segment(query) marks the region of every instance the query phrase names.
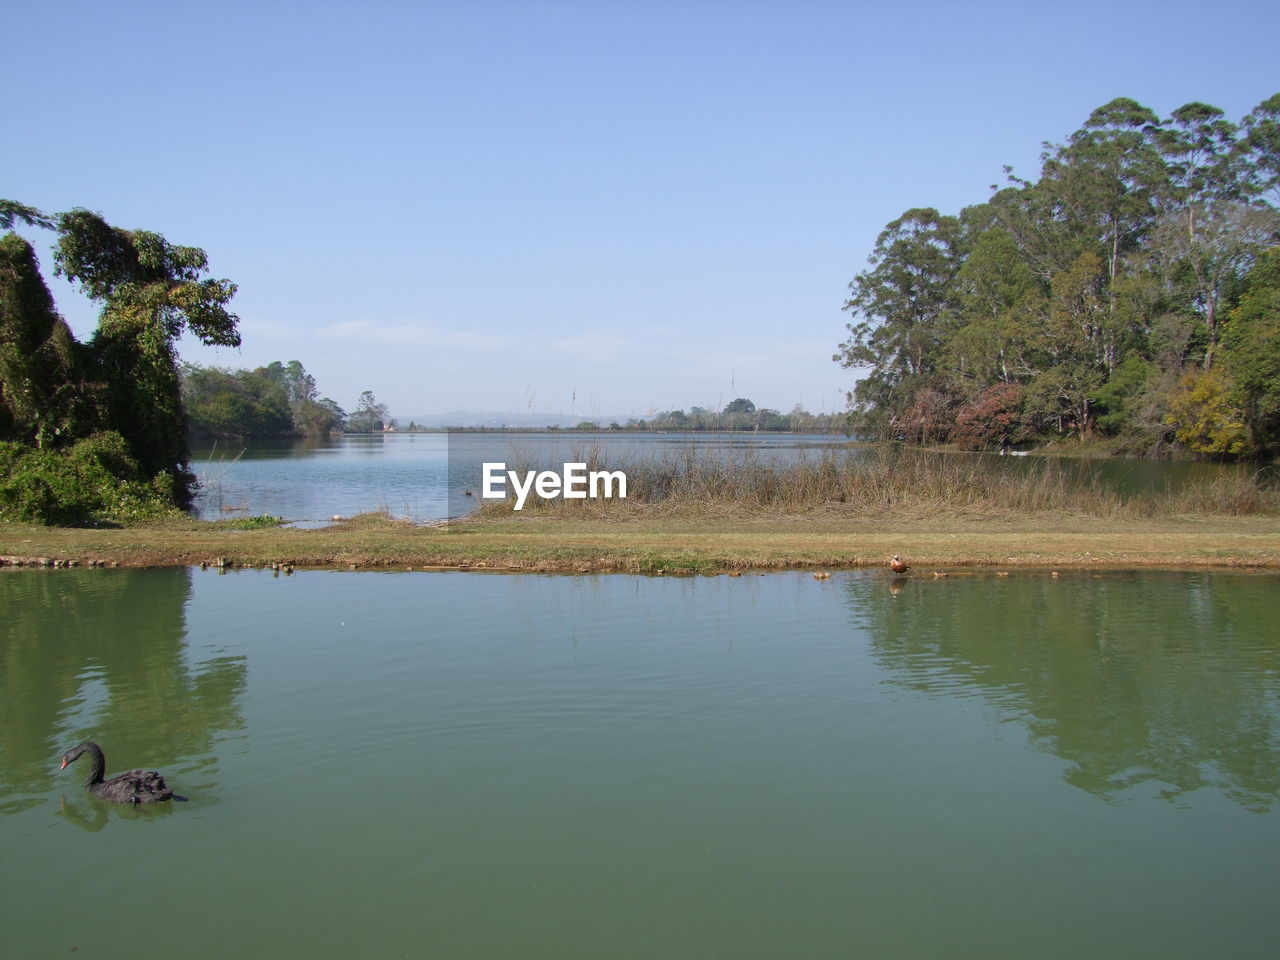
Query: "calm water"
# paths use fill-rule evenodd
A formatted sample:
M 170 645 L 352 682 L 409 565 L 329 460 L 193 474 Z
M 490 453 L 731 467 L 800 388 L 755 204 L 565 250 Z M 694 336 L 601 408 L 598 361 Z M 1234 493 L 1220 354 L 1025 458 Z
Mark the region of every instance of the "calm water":
M 826 452 L 858 458 L 874 454 L 874 448 L 851 446 L 844 436 L 732 433 L 712 434 L 562 434 L 414 434 L 354 435 L 331 440 L 223 443 L 194 450 L 193 468 L 202 482 L 196 512 L 204 519 L 267 514 L 306 524 L 378 509 L 416 520 L 435 520 L 448 515 L 461 513 L 461 490 L 478 485 L 479 464 L 485 460 L 542 461 L 557 468 L 564 460 L 586 460 L 598 452 L 612 468 L 642 459 L 678 456 L 691 448 L 700 456 L 783 460 L 819 456 Z M 1239 467 L 1205 463 L 1124 460 L 1063 461 L 1061 467 L 1087 481 L 1096 477 L 1123 490 L 1156 489 L 1205 480 Z M 1038 465 L 1040 457 L 988 458 L 1005 469 L 1019 470 Z M 952 457 L 988 456 L 951 453 Z
M 304 572 L 290 577 L 168 569 L 140 571 L 5 571 L 0 586 L 0 953 L 15 957 L 135 957 L 141 947 L 168 957 L 770 958 L 787 957 L 1255 957 L 1273 954 L 1280 924 L 1280 640 L 1275 629 L 1276 577 L 1225 573 L 916 578 L 893 584 L 879 572 L 698 579 Z M 155 765 L 191 802 L 129 809 L 88 798 L 57 757 L 86 736 L 105 745 L 110 772 Z
M 479 464 L 487 460 L 510 462 L 556 460 L 583 461 L 602 450 L 621 464 L 638 457 L 661 457 L 690 447 L 707 456 L 797 457 L 847 446 L 846 437 L 776 434 L 522 434 L 518 433 L 400 434 L 395 433 L 303 441 L 290 440 L 219 443 L 194 449 L 192 467 L 202 483 L 195 511 L 204 519 L 266 514 L 306 523 L 380 509 L 416 520 L 438 520 L 450 514 L 450 493 L 456 503 L 462 489 L 478 486 Z

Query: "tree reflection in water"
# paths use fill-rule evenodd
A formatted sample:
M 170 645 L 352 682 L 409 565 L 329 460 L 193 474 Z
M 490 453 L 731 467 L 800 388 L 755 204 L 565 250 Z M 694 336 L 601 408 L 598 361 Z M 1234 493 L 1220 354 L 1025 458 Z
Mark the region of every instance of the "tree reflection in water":
M 979 695 L 1026 726 L 1036 746 L 1068 762 L 1064 780 L 1103 799 L 1121 800 L 1126 791 L 1147 784 L 1171 802 L 1209 786 L 1247 809 L 1264 812 L 1280 798 L 1280 647 L 1274 640 L 1275 577 L 1224 573 L 1063 574 L 1055 578 L 1046 571 L 1016 573 L 1009 578 L 981 572 L 934 579 L 924 575 L 891 584 L 885 578 L 853 577 L 846 582 L 855 618 L 872 633 L 874 657 L 898 683 L 931 696 Z
M 65 795 L 59 799 L 58 815 L 68 822 L 88 832 L 99 832 L 108 824 L 112 816 L 121 816 L 131 819 L 151 820 L 174 815 L 176 807 L 172 804 L 116 805 L 85 793 L 81 798 L 73 799 Z
M 184 792 L 199 792 L 190 775 L 198 769 L 206 791 L 216 782 L 216 764 L 211 754 L 218 735 L 244 726 L 239 707 L 248 674 L 244 657 L 213 658 L 197 664 L 189 663 L 186 639 L 185 608 L 191 593 L 191 572 L 187 567 L 138 571 L 96 570 L 8 571 L 0 575 L 0 608 L 6 612 L 0 625 L 0 712 L 0 808 L 31 806 L 31 794 L 45 793 L 63 783 L 56 760 L 68 747 L 90 737 L 104 744 L 110 774 L 138 766 L 161 768 L 175 777 L 182 771 Z M 75 807 L 66 818 L 88 827 L 98 815 Z

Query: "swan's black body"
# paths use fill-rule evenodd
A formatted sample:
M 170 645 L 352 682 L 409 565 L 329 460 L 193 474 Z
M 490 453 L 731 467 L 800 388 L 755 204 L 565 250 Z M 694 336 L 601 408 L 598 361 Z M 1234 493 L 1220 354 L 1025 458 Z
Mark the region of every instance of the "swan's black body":
M 62 757 L 61 770 L 85 753 L 89 753 L 92 759 L 92 765 L 83 785 L 91 793 L 108 801 L 135 804 L 159 802 L 169 800 L 184 801 L 188 798 L 176 794 L 168 788 L 163 777 L 157 771 L 135 770 L 124 773 L 110 779 L 104 779 L 105 759 L 102 750 L 96 743 L 87 741 L 71 749 Z

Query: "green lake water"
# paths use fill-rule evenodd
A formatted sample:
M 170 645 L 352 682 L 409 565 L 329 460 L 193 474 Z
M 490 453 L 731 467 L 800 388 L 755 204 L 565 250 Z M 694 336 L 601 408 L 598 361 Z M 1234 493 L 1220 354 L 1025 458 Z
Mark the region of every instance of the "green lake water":
M 1280 579 L 1240 573 L 991 574 L 891 581 L 882 571 L 680 579 L 423 573 L 157 571 L 4 571 L 0 580 L 0 955 L 8 957 L 464 957 L 471 958 L 1088 957 L 1266 957 L 1280 940 Z M 79 764 L 59 773 L 60 754 L 86 737 L 104 745 L 109 775 L 134 767 L 157 767 L 189 802 L 131 809 L 86 796 Z

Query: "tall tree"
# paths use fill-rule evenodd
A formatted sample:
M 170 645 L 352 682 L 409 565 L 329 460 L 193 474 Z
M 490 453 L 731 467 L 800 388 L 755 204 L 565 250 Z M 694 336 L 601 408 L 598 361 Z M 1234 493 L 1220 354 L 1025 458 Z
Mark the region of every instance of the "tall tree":
M 1167 185 L 1167 171 L 1156 145 L 1159 120 L 1150 109 L 1128 98 L 1118 98 L 1093 111 L 1082 129 L 1072 134 L 1067 144 L 1046 152 L 1038 189 L 1049 196 L 1056 215 L 1074 224 L 1084 237 L 1097 244 L 1096 250 L 1103 259 L 1108 278 L 1113 282 L 1119 273 L 1122 257 L 1137 247 L 1156 219 L 1156 201 Z
M 1038 325 L 1047 308 L 1044 285 L 1020 253 L 1014 236 L 1001 226 L 994 226 L 977 234 L 956 278 L 961 314 L 965 322 L 955 325 L 945 349 L 945 362 L 961 381 L 973 383 L 975 390 L 995 382 L 1016 382 L 1032 375 L 1040 368 L 1035 348 Z
M 386 405 L 377 401 L 372 391 L 365 390 L 360 396 L 355 412 L 350 415 L 347 424 L 348 431 L 361 433 L 374 432 L 382 430 L 387 417 L 388 410 Z
M 1274 246 L 1259 257 L 1246 279 L 1243 295 L 1230 314 L 1223 341 L 1224 353 L 1223 365 L 1236 386 L 1254 447 L 1272 454 L 1280 447 L 1280 246 Z
M 1197 102 L 1178 107 L 1157 137 L 1170 174 L 1163 206 L 1165 210 L 1147 245 L 1153 257 L 1173 283 L 1185 286 L 1190 300 L 1206 331 L 1202 367 L 1212 367 L 1219 339 L 1219 311 L 1225 289 L 1244 274 L 1258 252 L 1265 248 L 1280 223 L 1272 211 L 1249 202 L 1255 166 L 1247 163 L 1247 152 L 1239 149 L 1237 125 L 1228 121 L 1220 108 Z
M 1205 340 L 1201 364 L 1207 369 L 1213 366 L 1220 337 L 1220 306 L 1227 290 L 1245 274 L 1258 254 L 1273 242 L 1280 227 L 1280 218 L 1274 210 L 1237 201 L 1217 201 L 1188 204 L 1186 211 L 1175 211 L 1161 221 L 1153 233 L 1148 248 L 1155 261 L 1163 266 L 1172 285 L 1186 287 L 1184 298 L 1203 324 Z
M 867 376 L 857 385 L 855 400 L 864 405 L 875 404 L 894 418 L 910 406 L 915 390 L 936 372 L 941 347 L 949 333 L 959 300 L 954 281 L 961 265 L 961 226 L 958 218 L 940 215 L 934 208 L 914 208 L 888 224 L 879 237 L 869 261 L 873 268 L 858 275 L 850 285 L 852 294 L 843 307 L 857 319 L 848 325 L 849 339 L 842 343 L 834 359 L 846 368 L 869 368 Z
M 226 308 L 237 288 L 231 281 L 208 278 L 207 256 L 200 248 L 172 245 L 156 232 L 125 230 L 111 226 L 100 215 L 77 208 L 56 218 L 59 240 L 55 254 L 56 272 L 79 284 L 86 296 L 103 303 L 99 324 L 90 346 L 106 381 L 111 427 L 123 435 L 147 477 L 168 471 L 175 479 L 175 494 L 181 506 L 189 504 L 193 491 L 174 344 L 185 329 L 209 345 L 239 346 L 238 318 Z
M 1238 126 L 1226 119 L 1223 109 L 1194 101 L 1176 109 L 1156 134 L 1156 144 L 1166 163 L 1167 181 L 1164 200 L 1179 208 L 1190 209 L 1215 202 L 1239 200 L 1244 195 L 1243 166 L 1237 144 Z
M 1084 438 L 1092 432 L 1096 414 L 1093 404 L 1093 395 L 1103 384 L 1117 360 L 1115 332 L 1110 323 L 1104 292 L 1106 285 L 1101 262 L 1096 254 L 1086 253 L 1081 255 L 1071 269 L 1060 274 L 1054 279 L 1049 314 L 1042 335 L 1043 348 L 1051 359 L 1050 376 L 1032 385 L 1033 394 L 1051 385 L 1054 403 L 1066 414 L 1063 418 Z
M 1243 120 L 1245 134 L 1238 146 L 1248 168 L 1248 192 L 1253 196 L 1261 198 L 1275 206 L 1280 206 L 1280 92 L 1265 100 L 1252 110 Z

